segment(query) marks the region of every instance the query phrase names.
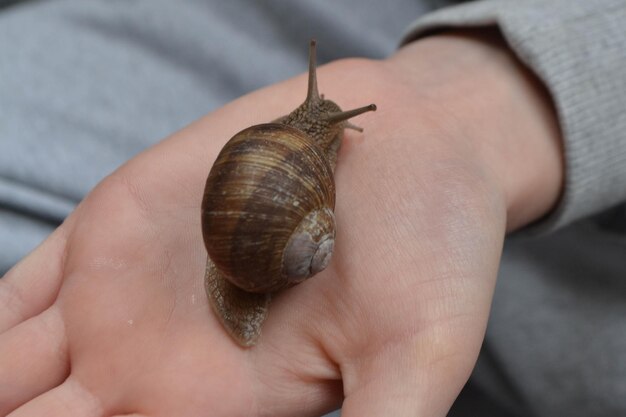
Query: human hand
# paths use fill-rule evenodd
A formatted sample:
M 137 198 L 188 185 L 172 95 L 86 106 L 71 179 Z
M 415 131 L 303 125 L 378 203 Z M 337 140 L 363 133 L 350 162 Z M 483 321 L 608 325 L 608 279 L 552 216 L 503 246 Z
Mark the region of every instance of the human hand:
M 365 129 L 364 135 L 347 132 L 336 170 L 338 235 L 332 265 L 313 279 L 280 294 L 273 301 L 257 347 L 242 350 L 226 334 L 208 306 L 203 287 L 205 255 L 200 230 L 200 202 L 207 173 L 222 144 L 240 129 L 287 113 L 304 99 L 292 93 L 305 90 L 303 77 L 250 94 L 213 113 L 128 162 L 98 186 L 55 233 L 0 281 L 0 415 L 23 416 L 148 416 L 319 415 L 338 406 L 344 397 L 343 416 L 384 415 L 444 416 L 469 375 L 482 342 L 505 230 L 524 225 L 547 211 L 555 202 L 560 184 L 559 151 L 549 105 L 513 59 L 488 40 L 456 35 L 436 37 L 410 45 L 385 62 L 348 60 L 319 69 L 320 89 L 346 109 L 372 100 L 380 110 L 357 120 Z M 525 172 L 526 157 L 534 161 L 534 170 Z

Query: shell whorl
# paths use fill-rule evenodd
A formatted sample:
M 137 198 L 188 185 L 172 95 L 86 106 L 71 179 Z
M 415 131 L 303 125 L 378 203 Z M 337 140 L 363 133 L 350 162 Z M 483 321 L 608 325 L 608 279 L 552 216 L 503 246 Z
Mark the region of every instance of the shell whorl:
M 290 283 L 297 283 L 316 274 L 326 268 L 330 261 L 334 247 L 335 235 L 335 223 L 333 211 L 327 207 L 322 209 L 314 210 L 305 216 L 292 234 L 283 253 L 282 265 L 283 275 L 287 276 Z
M 335 235 L 333 211 L 335 202 L 335 189 L 332 169 L 322 149 L 308 136 L 298 129 L 281 124 L 269 124 L 251 126 L 236 135 L 224 146 L 208 177 L 202 205 L 202 228 L 206 248 L 217 269 L 235 285 L 247 291 L 256 292 L 274 291 L 305 279 L 309 273 L 318 271 L 329 262 Z

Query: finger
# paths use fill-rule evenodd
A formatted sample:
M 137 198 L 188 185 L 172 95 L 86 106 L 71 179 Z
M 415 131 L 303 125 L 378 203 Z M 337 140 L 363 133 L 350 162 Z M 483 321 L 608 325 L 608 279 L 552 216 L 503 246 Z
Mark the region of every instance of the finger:
M 425 358 L 423 349 L 416 343 L 404 346 L 393 346 L 371 357 L 345 367 L 343 371 L 345 398 L 342 409 L 341 417 L 361 417 L 387 415 L 399 417 L 419 416 L 428 417 L 441 417 L 446 416 L 454 400 L 469 376 L 472 366 L 472 361 L 463 356 L 448 352 L 438 352 L 431 347 L 431 359 Z
M 52 304 L 56 296 L 61 282 L 66 241 L 65 226 L 60 226 L 47 239 L 30 254 L 8 271 L 0 281 L 0 333 L 42 312 Z
M 53 307 L 45 312 L 22 323 L 0 335 L 0 415 L 5 415 L 12 410 L 63 382 L 69 371 L 68 352 L 65 338 L 63 322 L 57 309 Z
M 104 411 L 99 400 L 88 391 L 76 380 L 70 378 L 61 385 L 39 396 L 27 403 L 8 415 L 8 417 L 32 417 L 36 416 L 57 417 L 98 417 L 103 416 Z

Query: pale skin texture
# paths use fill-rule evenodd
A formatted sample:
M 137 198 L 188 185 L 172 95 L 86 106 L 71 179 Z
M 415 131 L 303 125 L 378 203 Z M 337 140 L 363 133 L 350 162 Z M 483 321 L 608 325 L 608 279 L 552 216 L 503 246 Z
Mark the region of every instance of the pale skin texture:
M 541 89 L 492 33 L 482 36 L 462 33 L 429 37 L 409 45 L 385 61 L 346 60 L 319 68 L 319 90 L 346 109 L 374 101 L 379 110 L 354 120 L 366 132 L 347 131 L 336 170 L 338 235 L 333 259 L 327 271 L 275 298 L 257 347 L 241 349 L 225 332 L 209 308 L 203 289 L 205 254 L 200 229 L 200 205 L 205 178 L 221 146 L 239 129 L 284 115 L 304 100 L 305 75 L 246 96 L 210 114 L 133 159 L 100 183 L 58 230 L 0 280 L 0 416 L 26 416 L 316 416 L 343 405 L 343 416 L 444 416 L 470 374 L 483 339 L 505 232 L 521 227 L 547 213 L 559 197 L 563 173 L 559 134 L 551 104 Z

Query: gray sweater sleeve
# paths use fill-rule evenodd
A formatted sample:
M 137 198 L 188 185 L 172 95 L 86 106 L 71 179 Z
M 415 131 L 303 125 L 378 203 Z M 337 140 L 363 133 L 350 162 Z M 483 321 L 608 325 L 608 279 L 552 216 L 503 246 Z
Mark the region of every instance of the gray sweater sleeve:
M 622 0 L 554 0 L 550 1 L 532 0 L 509 1 L 483 0 L 438 10 L 414 22 L 405 38 L 407 42 L 437 30 L 455 27 L 474 27 L 497 25 L 511 49 L 545 84 L 552 96 L 558 115 L 565 147 L 566 177 L 563 194 L 558 205 L 550 214 L 531 229 L 545 231 L 557 228 L 626 200 L 626 2 Z

